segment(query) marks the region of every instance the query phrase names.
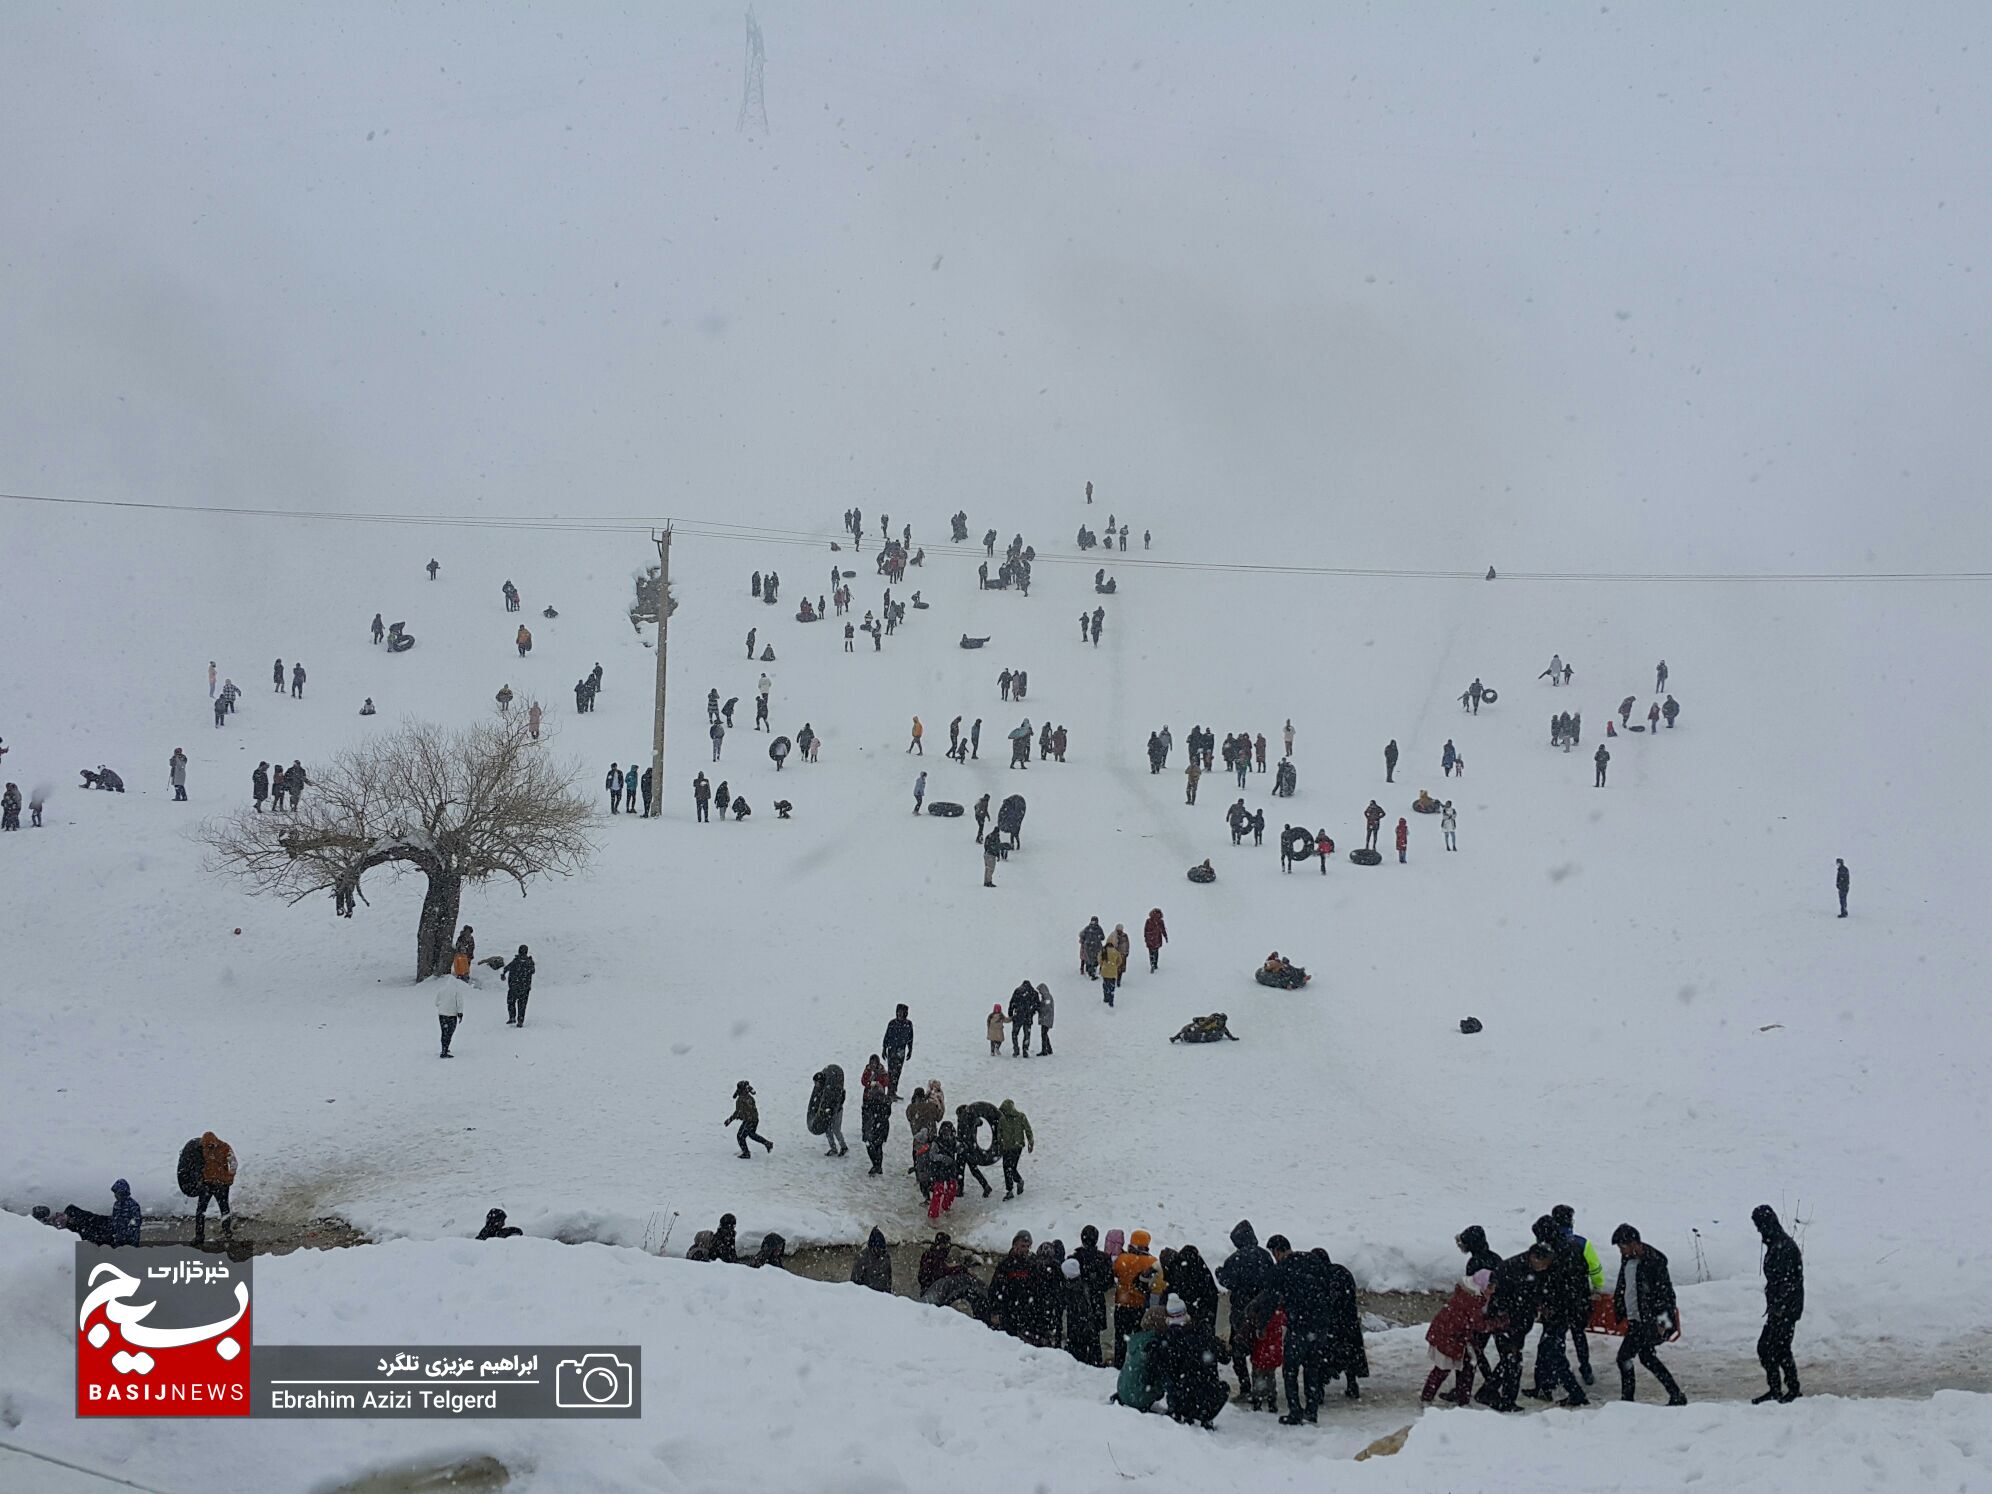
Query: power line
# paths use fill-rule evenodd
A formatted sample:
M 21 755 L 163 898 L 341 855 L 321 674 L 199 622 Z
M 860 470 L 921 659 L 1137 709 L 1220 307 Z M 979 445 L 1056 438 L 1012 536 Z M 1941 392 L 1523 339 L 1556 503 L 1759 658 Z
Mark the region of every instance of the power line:
M 133 499 L 106 499 L 0 492 L 0 501 L 90 508 L 330 522 L 559 533 L 641 534 L 648 540 L 657 527 L 670 522 L 678 535 L 733 542 L 827 550 L 845 542 L 824 532 L 708 520 L 674 520 L 637 516 L 600 516 L 568 519 L 555 516 L 490 516 L 280 509 L 234 505 L 177 504 Z M 1033 564 L 1073 565 L 1203 574 L 1240 574 L 1357 579 L 1473 581 L 1484 579 L 1481 571 L 1429 568 L 1340 566 L 1163 559 L 1146 553 L 1110 551 L 1103 546 L 1099 552 L 1038 554 Z M 1517 582 L 1707 583 L 1833 583 L 1992 580 L 1992 571 L 1634 573 L 1599 571 L 1501 571 L 1499 579 Z M 979 557 L 986 553 L 976 545 L 935 544 L 929 552 L 939 556 Z

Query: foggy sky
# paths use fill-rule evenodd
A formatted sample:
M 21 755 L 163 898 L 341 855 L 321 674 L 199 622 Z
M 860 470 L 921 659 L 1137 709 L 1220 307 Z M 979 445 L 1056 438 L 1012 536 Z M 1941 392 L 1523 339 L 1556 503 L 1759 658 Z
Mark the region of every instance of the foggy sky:
M 1162 515 L 1226 558 L 1586 570 L 1984 568 L 1988 396 L 1992 15 L 1982 6 L 1685 5 L 819 5 L 763 4 L 770 137 L 740 133 L 742 10 L 710 7 L 10 6 L 0 16 L 9 72 L 0 163 L 0 489 L 352 509 L 681 516 L 829 526 L 853 502 L 934 527 L 957 506 L 1008 531 L 1054 521 L 1088 477 L 1125 513 Z

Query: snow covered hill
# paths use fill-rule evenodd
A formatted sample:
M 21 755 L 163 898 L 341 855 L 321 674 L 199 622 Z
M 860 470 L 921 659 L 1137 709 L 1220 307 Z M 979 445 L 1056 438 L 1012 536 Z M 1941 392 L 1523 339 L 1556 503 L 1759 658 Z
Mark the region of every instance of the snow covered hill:
M 1548 1203 L 1568 1200 L 1595 1232 L 1630 1218 L 1692 1271 L 1697 1241 L 1718 1278 L 1755 1272 L 1749 1206 L 1767 1198 L 1803 1220 L 1821 1309 L 1841 1299 L 1871 1332 L 1971 1327 L 1992 1207 L 1962 1188 L 1989 1113 L 1973 1060 L 1988 1019 L 1965 994 L 1987 866 L 1952 825 L 1986 707 L 1965 699 L 1942 730 L 1920 730 L 1932 693 L 1971 673 L 1982 599 L 1944 582 L 1851 587 L 1301 580 L 1122 564 L 1099 648 L 1078 640 L 1096 563 L 1042 564 L 1030 598 L 976 590 L 973 555 L 936 555 L 908 581 L 933 603 L 877 651 L 843 654 L 836 624 L 798 625 L 790 602 L 828 585 L 830 548 L 679 542 L 666 823 L 602 816 L 594 867 L 570 882 L 476 891 L 463 910 L 487 951 L 531 943 L 541 967 L 529 1029 L 503 1027 L 501 983 L 482 971 L 454 1064 L 437 1064 L 430 994 L 407 983 L 419 884 L 371 880 L 358 918 L 258 899 L 203 871 L 191 826 L 244 800 L 255 762 L 314 758 L 405 718 L 461 722 L 487 712 L 501 683 L 548 705 L 547 746 L 589 781 L 647 751 L 652 655 L 623 615 L 642 539 L 62 513 L 9 516 L 19 543 L 45 572 L 105 578 L 10 606 L 9 634 L 60 641 L 9 658 L 10 777 L 58 783 L 45 829 L 9 841 L 21 942 L 4 1003 L 16 1039 L 0 1060 L 30 1165 L 6 1181 L 6 1204 L 91 1197 L 123 1173 L 153 1210 L 177 1205 L 171 1161 L 185 1136 L 216 1128 L 245 1158 L 237 1207 L 278 1218 L 339 1212 L 379 1235 L 466 1234 L 494 1203 L 532 1231 L 637 1243 L 657 1210 L 695 1226 L 726 1210 L 801 1242 L 924 1229 L 898 1116 L 885 1179 L 824 1157 L 800 1125 L 811 1072 L 834 1061 L 854 1079 L 899 1000 L 919 1031 L 911 1078 L 940 1078 L 952 1103 L 1015 1098 L 1037 1127 L 1024 1199 L 958 1205 L 955 1233 L 982 1245 L 1119 1224 L 1216 1248 L 1239 1215 L 1328 1246 L 1372 1287 L 1440 1285 L 1465 1222 L 1514 1240 Z M 1277 734 L 1292 717 L 1300 785 L 1291 816 L 1354 846 L 1372 794 L 1396 820 L 1423 787 L 1460 805 L 1459 853 L 1413 814 L 1409 863 L 1280 873 L 1275 841 L 1289 809 L 1255 772 L 1243 796 L 1270 819 L 1266 846 L 1233 849 L 1221 816 L 1238 791 L 1219 769 L 1188 807 L 1180 770 L 1190 724 Z M 1159 975 L 1137 965 L 1115 1010 L 1077 973 L 1076 932 L 1090 914 L 1138 929 L 1152 906 L 1170 922 Z M 971 822 L 912 815 L 911 779 L 924 765 L 934 799 L 1026 793 L 1025 844 L 985 890 Z M 990 1058 L 980 1018 L 1026 976 L 1060 998 L 1053 1059 Z M 1615 738 L 1609 787 L 1593 788 L 1590 748 L 1622 694 L 1646 703 L 1659 657 L 1684 710 L 1677 731 Z M 772 674 L 775 730 L 821 732 L 821 762 L 776 772 L 750 722 L 754 678 Z M 736 1079 L 755 1082 L 774 1156 L 742 1166 L 720 1125 Z M 1007 770 L 1002 736 L 1022 716 L 1069 728 L 1068 761 Z M 1078 496 L 996 524 L 1064 555 L 1085 509 Z M 747 823 L 693 823 L 689 780 L 703 767 L 754 802 Z M 714 770 L 703 725 L 706 688 L 747 700 Z M 1204 1011 L 1226 1010 L 1243 1042 L 1189 1050 L 1166 1038 Z M 1267 992 L 1250 972 L 1275 947 L 1313 969 L 1304 994 Z M 208 657 L 245 689 L 241 711 L 217 732 L 203 686 Z M 941 755 L 953 715 L 984 719 L 982 759 L 957 768 Z M 519 660 L 498 582 L 517 581 L 538 645 Z M 1171 561 L 1193 514 L 1133 506 Z M 74 791 L 72 770 L 104 760 L 126 775 L 126 796 Z M 377 607 L 422 640 L 391 659 L 366 637 Z M 598 659 L 606 670 L 598 711 L 575 717 L 570 687 Z M 1551 711 L 1583 709 L 1583 749 L 1547 746 Z M 157 556 L 239 555 L 216 586 Z M 1167 773 L 1149 775 L 1142 744 L 1165 721 L 1178 742 Z M 190 803 L 172 803 L 164 759 L 175 745 L 191 754 Z M 1853 919 L 1834 918 L 1833 856 L 1854 867 Z M 308 667 L 303 701 L 271 688 L 274 656 Z M 1000 702 L 994 675 L 1007 663 L 1032 676 L 1022 708 Z M 1478 675 L 1502 695 L 1475 718 L 1455 698 Z M 753 568 L 783 572 L 782 606 L 750 598 Z M 1577 669 L 1567 691 L 1534 679 L 1555 649 Z M 778 652 L 770 667 L 745 658 L 749 626 Z M 1446 740 L 1468 759 L 1463 780 L 1439 777 Z M 914 713 L 929 727 L 923 760 L 905 752 Z M 1220 880 L 1197 888 L 1184 869 L 1208 855 Z M 1394 738 L 1404 762 L 1386 787 L 1380 748 Z M 863 560 L 859 604 L 880 599 Z

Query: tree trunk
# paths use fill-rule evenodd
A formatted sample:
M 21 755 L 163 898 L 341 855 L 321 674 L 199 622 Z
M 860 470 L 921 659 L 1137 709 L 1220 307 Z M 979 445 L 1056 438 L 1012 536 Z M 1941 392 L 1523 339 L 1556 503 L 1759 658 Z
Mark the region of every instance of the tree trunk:
M 416 977 L 418 982 L 433 975 L 448 975 L 451 966 L 462 888 L 462 878 L 453 872 L 429 869 L 418 929 Z

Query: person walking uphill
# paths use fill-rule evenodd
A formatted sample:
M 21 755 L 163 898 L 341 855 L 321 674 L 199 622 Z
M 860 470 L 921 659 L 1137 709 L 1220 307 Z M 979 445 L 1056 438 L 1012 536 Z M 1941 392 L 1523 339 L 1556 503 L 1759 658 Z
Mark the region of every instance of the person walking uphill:
M 1677 1305 L 1667 1259 L 1658 1249 L 1642 1242 L 1638 1229 L 1623 1223 L 1615 1229 L 1610 1241 L 1621 1250 L 1621 1264 L 1613 1296 L 1615 1312 L 1627 1325 L 1626 1335 L 1617 1355 L 1623 1401 L 1636 1400 L 1635 1376 L 1631 1365 L 1636 1357 L 1668 1393 L 1668 1406 L 1687 1405 L 1687 1399 L 1654 1350 L 1674 1332 L 1677 1325 Z
M 901 1074 L 913 1051 L 915 1036 L 907 1004 L 896 1004 L 894 1018 L 889 1021 L 884 1032 L 881 1050 L 888 1066 L 889 1100 L 895 1103 L 898 1099 Z
M 1850 872 L 1843 859 L 1836 858 L 1835 885 L 1839 903 L 1839 919 L 1848 917 L 1847 903 L 1850 886 Z
M 512 960 L 500 967 L 507 980 L 506 1008 L 508 1013 L 507 1025 L 523 1028 L 536 965 L 525 944 L 521 944 Z
M 1143 940 L 1149 956 L 1151 973 L 1157 972 L 1159 965 L 1159 955 L 1162 945 L 1169 940 L 1162 912 L 1158 907 L 1150 910 L 1144 925 Z
M 1079 972 L 1088 978 L 1097 978 L 1100 955 L 1106 943 L 1106 935 L 1098 916 L 1094 915 L 1079 933 Z
M 1754 1399 L 1753 1404 L 1796 1401 L 1801 1393 L 1792 1347 L 1793 1337 L 1804 1308 L 1804 1266 L 1799 1246 L 1785 1230 L 1774 1209 L 1766 1203 L 1753 1210 L 1752 1219 L 1764 1244 L 1765 1323 L 1756 1349 L 1768 1382 L 1768 1391 Z
M 182 748 L 176 747 L 169 761 L 169 779 L 174 791 L 175 802 L 183 802 L 187 801 L 186 778 L 188 759 Z
M 749 1140 L 760 1142 L 768 1152 L 772 1152 L 772 1142 L 758 1134 L 758 1110 L 752 1085 L 745 1079 L 736 1084 L 734 1110 L 721 1125 L 726 1126 L 739 1121 L 740 1127 L 736 1137 L 741 1158 L 751 1158 L 752 1154 L 747 1144 Z
M 1383 753 L 1386 769 L 1386 779 L 1387 783 L 1394 781 L 1394 770 L 1399 757 L 1399 750 L 1397 744 L 1393 738 L 1387 744 Z
M 1012 1198 L 1012 1189 L 1019 1196 L 1024 1190 L 1024 1183 L 1018 1165 L 1023 1152 L 1035 1150 L 1034 1134 L 1028 1116 L 1016 1107 L 1014 1100 L 1006 1098 L 999 1106 L 996 1130 L 996 1146 L 1001 1160 L 1005 1188 L 1004 1199 Z
M 924 727 L 919 716 L 912 716 L 911 733 L 907 753 L 924 756 L 924 747 L 923 743 Z
M 463 1016 L 462 983 L 448 980 L 437 981 L 435 1004 L 439 1020 L 441 1047 L 439 1056 L 446 1059 L 453 1057 L 449 1046 Z
M 203 1133 L 199 1140 L 200 1166 L 196 1207 L 194 1243 L 198 1246 L 205 1244 L 205 1217 L 210 1200 L 218 1205 L 220 1229 L 225 1236 L 232 1237 L 233 1219 L 229 1201 L 229 1191 L 237 1175 L 238 1161 L 233 1148 L 210 1130 Z
M 1032 1030 L 1039 1013 L 1039 1001 L 1035 986 L 1026 979 L 1013 992 L 1008 1004 L 1013 1056 L 1032 1056 Z
M 1594 787 L 1602 788 L 1606 785 L 1607 770 L 1611 754 L 1601 741 L 1594 756 L 1596 770 Z

